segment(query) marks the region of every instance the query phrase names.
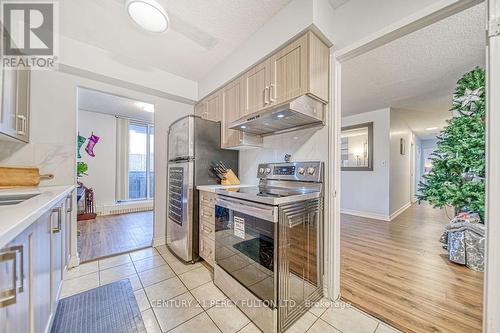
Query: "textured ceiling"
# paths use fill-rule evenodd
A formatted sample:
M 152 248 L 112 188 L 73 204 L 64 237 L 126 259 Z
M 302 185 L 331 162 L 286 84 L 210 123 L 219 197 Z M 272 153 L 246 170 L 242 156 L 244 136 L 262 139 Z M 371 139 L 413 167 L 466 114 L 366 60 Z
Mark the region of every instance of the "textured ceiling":
M 149 122 L 153 122 L 154 118 L 154 113 L 144 111 L 142 108 L 146 106 L 154 108 L 153 104 L 143 102 L 94 90 L 83 88 L 78 88 L 78 108 L 81 110 L 125 117 Z
M 329 2 L 333 9 L 336 9 L 343 5 L 350 0 L 329 0 Z
M 420 135 L 427 135 L 425 128 L 444 125 L 444 120 L 452 115 L 448 110 L 451 106 L 452 94 L 458 79 L 466 72 L 477 66 L 485 66 L 485 8 L 483 3 L 472 8 L 399 39 L 342 64 L 342 104 L 343 116 L 360 113 L 387 107 L 399 108 L 413 111 L 406 112 L 408 124 Z
M 128 65 L 144 69 L 155 67 L 192 80 L 198 80 L 206 74 L 290 1 L 290 0 L 196 0 L 183 1 L 175 0 L 157 0 L 167 11 L 171 20 L 171 29 L 161 34 L 153 34 L 142 30 L 131 21 L 126 12 L 123 0 L 65 0 L 60 2 L 60 33 L 68 37 L 100 48 L 109 52 L 111 57 Z

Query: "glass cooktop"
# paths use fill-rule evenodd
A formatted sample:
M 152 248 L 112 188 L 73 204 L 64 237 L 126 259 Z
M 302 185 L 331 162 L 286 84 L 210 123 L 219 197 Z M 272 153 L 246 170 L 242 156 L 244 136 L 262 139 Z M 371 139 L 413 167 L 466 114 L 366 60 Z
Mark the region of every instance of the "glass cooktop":
M 278 204 L 285 203 L 307 199 L 310 197 L 316 197 L 320 194 L 318 190 L 296 188 L 295 189 L 276 187 L 269 187 L 256 186 L 252 187 L 233 188 L 217 190 L 216 193 L 222 195 L 253 201 L 261 202 L 269 204 Z M 308 198 L 304 198 L 305 195 Z

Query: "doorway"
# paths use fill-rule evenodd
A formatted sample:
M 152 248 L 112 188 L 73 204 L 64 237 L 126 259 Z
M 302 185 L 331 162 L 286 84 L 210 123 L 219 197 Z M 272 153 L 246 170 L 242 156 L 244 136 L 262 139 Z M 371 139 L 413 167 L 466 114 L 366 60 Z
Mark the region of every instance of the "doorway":
M 78 202 L 77 247 L 81 263 L 151 246 L 153 235 L 154 181 L 154 104 L 87 88 L 78 87 L 77 178 L 78 182 L 77 195 Z
M 380 319 L 404 331 L 419 332 L 477 332 L 482 330 L 483 306 L 483 273 L 449 261 L 447 252 L 438 241 L 453 212 L 413 202 L 418 190 L 416 180 L 421 179 L 419 174 L 432 171 L 432 158 L 424 158 L 435 151 L 436 147 L 427 148 L 427 144 L 444 130 L 448 120 L 456 116 L 450 110 L 457 80 L 477 66 L 485 68 L 484 53 L 486 45 L 484 34 L 485 5 L 479 4 L 384 45 L 342 61 L 341 114 L 342 127 L 373 122 L 373 170 L 342 170 L 340 233 L 340 293 L 342 298 Z M 467 27 L 468 34 L 456 44 L 469 52 L 454 52 L 454 66 L 442 48 L 458 36 L 445 37 L 448 25 L 456 27 Z M 425 50 L 413 49 L 415 45 L 427 45 Z M 422 152 L 417 162 L 417 151 Z M 419 55 L 423 50 L 427 55 Z

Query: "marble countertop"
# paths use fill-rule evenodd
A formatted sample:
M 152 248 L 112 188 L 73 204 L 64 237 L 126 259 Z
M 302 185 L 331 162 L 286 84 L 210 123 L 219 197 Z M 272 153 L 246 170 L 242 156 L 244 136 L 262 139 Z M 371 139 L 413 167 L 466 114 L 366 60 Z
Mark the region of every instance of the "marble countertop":
M 201 191 L 205 191 L 215 193 L 216 190 L 221 189 L 233 188 L 250 187 L 257 186 L 255 185 L 246 184 L 234 185 L 222 185 L 218 184 L 220 185 L 201 185 L 196 187 L 197 189 Z
M 66 197 L 75 187 L 74 185 L 69 185 L 65 186 L 55 186 L 9 189 L 0 189 L 0 198 L 7 195 L 40 194 L 36 196 L 18 204 L 2 206 L 0 206 L 0 248 L 4 247 L 13 239 L 33 223 L 58 202 Z

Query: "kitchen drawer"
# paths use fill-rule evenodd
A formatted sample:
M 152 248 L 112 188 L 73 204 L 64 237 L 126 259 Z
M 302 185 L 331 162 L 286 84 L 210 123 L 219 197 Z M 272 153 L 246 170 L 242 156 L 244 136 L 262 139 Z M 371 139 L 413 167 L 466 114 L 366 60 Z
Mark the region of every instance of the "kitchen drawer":
M 203 205 L 210 207 L 214 207 L 215 205 L 215 193 L 214 193 L 203 191 L 198 192 L 201 194 L 199 196 L 200 200 L 200 204 Z
M 200 209 L 199 213 L 200 219 L 214 219 L 215 210 L 215 206 L 212 206 L 200 205 Z
M 200 239 L 200 256 L 208 263 L 213 266 L 214 266 L 215 260 L 215 241 L 201 234 Z
M 200 219 L 200 237 L 203 236 L 207 237 L 213 240 L 215 239 L 215 225 L 213 219 L 212 220 L 202 219 L 204 218 Z

